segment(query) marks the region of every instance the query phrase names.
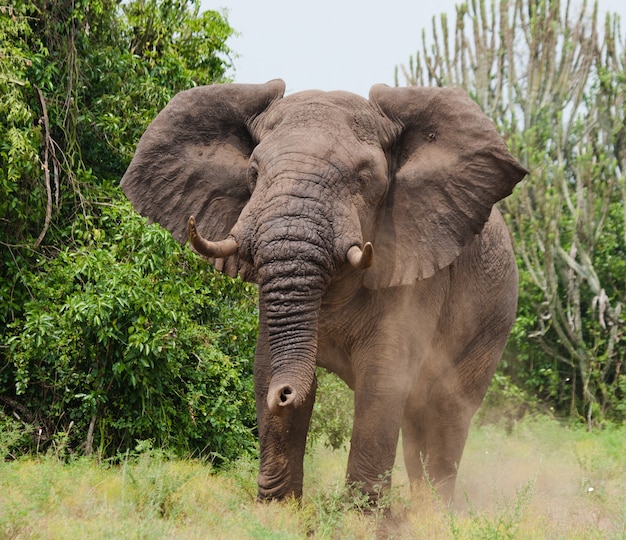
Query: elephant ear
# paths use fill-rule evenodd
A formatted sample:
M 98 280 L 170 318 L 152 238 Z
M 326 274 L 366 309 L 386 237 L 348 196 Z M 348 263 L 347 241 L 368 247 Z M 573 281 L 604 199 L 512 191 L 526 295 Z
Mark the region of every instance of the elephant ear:
M 370 90 L 370 101 L 383 115 L 392 177 L 389 192 L 374 245 L 376 252 L 373 265 L 366 273 L 366 285 L 374 289 L 408 284 L 430 277 L 440 269 L 449 265 L 483 228 L 495 203 L 510 194 L 513 188 L 528 172 L 511 156 L 493 124 L 463 90 L 456 88 L 414 87 L 398 88 L 376 85 Z
M 192 88 L 176 95 L 151 123 L 139 141 L 135 154 L 121 181 L 122 189 L 138 211 L 168 229 L 179 243 L 186 243 L 188 218 L 195 215 L 198 230 L 201 235 L 212 240 L 220 240 L 228 236 L 250 196 L 247 181 L 248 160 L 256 143 L 250 132 L 252 122 L 276 100 L 283 96 L 285 88 L 284 81 L 276 80 L 261 85 L 221 84 Z M 211 260 L 218 269 L 234 277 L 238 274 L 250 281 L 255 280 L 252 267 L 236 255 L 225 259 Z

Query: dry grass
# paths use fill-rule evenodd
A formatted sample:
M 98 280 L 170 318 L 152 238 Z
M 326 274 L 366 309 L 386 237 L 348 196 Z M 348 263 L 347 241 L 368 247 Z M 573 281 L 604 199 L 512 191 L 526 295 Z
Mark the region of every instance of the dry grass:
M 157 452 L 147 452 L 114 468 L 83 459 L 66 464 L 51 456 L 0 463 L 0 538 L 22 539 L 125 538 L 169 539 L 242 538 L 424 538 L 434 539 L 571 538 L 626 539 L 626 428 L 612 429 L 590 434 L 581 429 L 568 429 L 546 418 L 521 422 L 509 436 L 498 426 L 473 429 L 459 473 L 456 508 L 444 508 L 428 488 L 411 496 L 401 466 L 394 471 L 394 487 L 387 498 L 392 510 L 390 519 L 375 509 L 367 513 L 354 509 L 360 502 L 349 498 L 342 486 L 347 454 L 318 447 L 306 459 L 305 495 L 302 503 L 255 504 L 256 462 L 243 460 L 226 472 L 215 473 L 208 465 L 193 460 L 167 460 Z

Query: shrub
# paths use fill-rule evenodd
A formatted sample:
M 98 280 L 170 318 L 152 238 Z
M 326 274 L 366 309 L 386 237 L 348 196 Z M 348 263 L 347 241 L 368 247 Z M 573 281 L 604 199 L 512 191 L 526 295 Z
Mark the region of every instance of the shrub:
M 256 319 L 253 287 L 223 277 L 188 249 L 181 248 L 159 225 L 149 225 L 132 211 L 128 203 L 105 207 L 100 220 L 74 232 L 83 247 L 77 250 L 63 249 L 55 259 L 41 261 L 41 266 L 25 277 L 32 298 L 25 307 L 26 316 L 11 325 L 8 357 L 13 399 L 29 412 L 31 422 L 45 443 L 56 432 L 70 433 L 70 448 L 90 453 L 95 447 L 105 457 L 135 446 L 136 440 L 151 439 L 155 446 L 167 446 L 180 453 L 192 453 L 224 461 L 253 448 L 254 406 L 251 377 Z

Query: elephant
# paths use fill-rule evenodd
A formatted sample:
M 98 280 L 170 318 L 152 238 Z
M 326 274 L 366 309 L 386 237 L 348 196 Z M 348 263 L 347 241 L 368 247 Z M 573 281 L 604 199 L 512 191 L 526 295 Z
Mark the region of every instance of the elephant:
M 407 473 L 412 485 L 431 481 L 444 499 L 451 499 L 471 419 L 485 395 L 516 317 L 518 283 L 516 262 L 508 229 L 495 204 L 509 194 L 528 172 L 510 153 L 494 125 L 462 88 L 372 86 L 368 99 L 349 92 L 308 90 L 285 95 L 285 83 L 279 79 L 262 84 L 225 83 L 191 88 L 175 95 L 144 131 L 120 186 L 138 212 L 168 229 L 181 244 L 187 242 L 221 272 L 258 284 L 259 328 L 254 363 L 254 381 L 259 443 L 258 500 L 302 498 L 303 458 L 316 391 L 316 365 L 335 373 L 353 390 L 355 411 L 345 480 L 373 502 L 390 487 L 389 472 L 394 466 L 400 433 Z

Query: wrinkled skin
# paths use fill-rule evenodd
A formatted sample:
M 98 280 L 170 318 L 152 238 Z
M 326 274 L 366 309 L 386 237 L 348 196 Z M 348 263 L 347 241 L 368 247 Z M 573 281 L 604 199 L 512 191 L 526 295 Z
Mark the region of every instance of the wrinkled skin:
M 255 391 L 261 453 L 258 487 L 259 499 L 301 496 L 305 442 L 315 395 L 315 365 L 336 372 L 355 392 L 355 415 L 347 474 L 349 480 L 375 499 L 382 476 L 393 467 L 400 429 L 402 433 L 407 471 L 412 481 L 422 480 L 424 466 L 443 496 L 450 499 L 472 416 L 484 396 L 514 321 L 517 299 L 517 272 L 507 229 L 494 204 L 509 194 L 527 172 L 511 157 L 493 125 L 460 89 L 372 87 L 369 100 L 349 93 L 308 91 L 283 97 L 284 83 L 278 80 L 262 85 L 217 85 L 192 89 L 177 95 L 149 126 L 123 179 L 122 188 L 138 210 L 169 229 L 181 243 L 190 235 L 192 245 L 222 271 L 259 284 L 260 327 L 255 359 Z

